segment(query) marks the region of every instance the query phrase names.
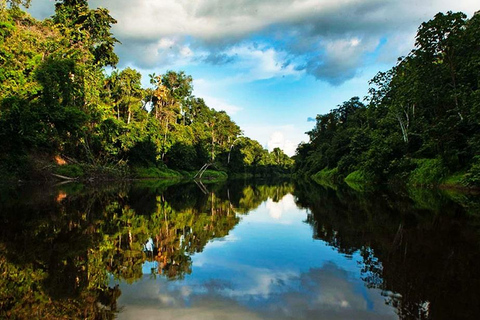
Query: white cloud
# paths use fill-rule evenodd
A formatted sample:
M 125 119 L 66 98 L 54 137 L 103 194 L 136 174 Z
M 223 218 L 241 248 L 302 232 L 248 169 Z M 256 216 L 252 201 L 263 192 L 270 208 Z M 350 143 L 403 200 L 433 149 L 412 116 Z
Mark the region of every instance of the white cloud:
M 296 70 L 294 64 L 285 64 L 285 61 L 288 60 L 287 53 L 280 51 L 278 51 L 271 47 L 248 45 L 241 45 L 230 48 L 227 52 L 230 56 L 237 56 L 237 61 L 236 65 L 239 70 L 248 70 L 249 72 L 246 76 L 249 81 L 267 79 L 275 77 L 294 75 L 298 75 L 302 72 Z M 243 74 L 241 77 L 245 77 Z
M 201 58 L 204 53 L 209 57 L 216 55 L 218 59 L 206 59 L 211 62 L 228 61 L 227 56 L 240 56 L 234 62 L 240 79 L 251 81 L 294 74 L 303 69 L 317 78 L 337 85 L 356 76 L 365 63 L 365 55 L 374 50 L 381 38 L 396 38 L 398 46 L 388 46 L 392 64 L 397 56 L 408 53 L 400 43 L 412 43 L 409 38 L 421 22 L 431 18 L 437 11 L 460 10 L 472 14 L 478 6 L 474 0 L 461 0 L 454 3 L 446 0 L 432 0 L 421 2 L 415 0 L 399 1 L 369 0 L 328 0 L 324 1 L 308 0 L 265 0 L 261 1 L 241 0 L 234 1 L 198 0 L 194 2 L 186 0 L 145 0 L 133 2 L 125 0 L 116 0 L 115 5 L 109 6 L 114 0 L 98 1 L 91 4 L 107 5 L 119 22 L 114 32 L 127 47 L 132 40 L 150 43 L 162 38 L 178 37 L 184 46 L 197 48 L 188 56 Z M 253 36 L 263 48 L 253 49 L 244 45 Z M 150 55 L 136 55 L 137 60 L 152 60 Z M 127 50 L 144 52 L 141 44 Z M 157 64 L 162 65 L 172 60 L 158 59 Z M 292 59 L 298 63 L 288 63 Z M 176 55 L 186 50 L 179 50 Z
M 197 83 L 204 88 L 209 87 L 209 88 L 228 85 L 237 85 L 241 83 L 247 83 L 259 80 L 264 80 L 279 77 L 292 76 L 297 77 L 305 73 L 297 68 L 298 63 L 290 59 L 288 53 L 281 50 L 277 50 L 271 46 L 264 45 L 249 41 L 245 41 L 236 45 L 223 50 L 219 49 L 214 55 L 204 50 L 197 55 L 197 61 L 207 62 L 216 65 L 221 65 L 222 69 L 229 76 L 219 79 L 202 79 Z
M 299 142 L 294 142 L 285 137 L 284 133 L 280 131 L 276 131 L 271 134 L 269 139 L 267 143 L 267 147 L 270 152 L 275 148 L 279 148 L 283 150 L 287 155 L 292 156 L 294 155 Z
M 114 33 L 122 42 L 118 50 L 123 64 L 134 64 L 143 68 L 182 66 L 206 56 L 214 58 L 205 60 L 213 63 L 230 61 L 218 53 L 239 54 L 242 58 L 235 62 L 252 80 L 293 74 L 302 68 L 319 79 L 325 80 L 333 84 L 340 84 L 357 75 L 359 70 L 365 66 L 365 55 L 373 50 L 381 39 L 393 40 L 379 52 L 381 59 L 389 58 L 392 64 L 397 56 L 407 54 L 410 48 L 402 44 L 413 42 L 411 37 L 421 22 L 429 19 L 439 11 L 463 11 L 470 15 L 478 8 L 478 0 L 429 0 L 425 1 L 411 0 L 400 1 L 370 0 L 295 0 L 244 0 L 230 1 L 208 0 L 137 0 L 90 0 L 90 7 L 105 6 L 118 21 L 114 28 Z M 31 12 L 43 17 L 53 12 L 53 1 L 34 1 Z M 243 46 L 253 38 L 258 42 L 271 47 L 254 50 Z M 165 42 L 173 42 L 171 46 L 164 47 Z M 292 59 L 297 61 L 293 64 L 287 63 Z M 297 64 L 302 59 L 303 65 Z
M 346 4 L 354 2 L 353 0 L 327 1 L 320 2 L 309 0 L 301 0 L 293 2 L 288 0 L 268 0 L 260 1 L 240 0 L 234 1 L 198 0 L 194 2 L 187 0 L 165 0 L 161 1 L 151 0 L 133 1 L 127 0 L 90 1 L 92 6 L 103 5 L 110 9 L 112 13 L 120 22 L 116 28 L 119 33 L 128 38 L 140 38 L 153 39 L 159 36 L 169 36 L 182 34 L 200 38 L 207 41 L 222 39 L 229 37 L 237 38 L 263 29 L 273 24 L 298 21 L 314 14 L 322 10 L 338 9 Z
M 357 74 L 357 70 L 362 66 L 365 54 L 373 52 L 379 44 L 379 40 L 372 38 L 361 39 L 356 36 L 351 38 L 345 38 L 329 40 L 324 41 L 322 56 L 316 59 L 312 59 L 308 61 L 306 70 L 318 78 L 325 79 L 329 82 L 334 85 L 343 83 L 348 78 L 352 78 Z
M 171 69 L 180 66 L 190 64 L 195 62 L 195 53 L 189 45 L 180 37 L 164 37 L 152 42 L 140 42 L 132 41 L 125 45 L 121 45 L 115 50 L 122 58 L 122 63 L 135 65 L 143 69 L 152 69 L 157 68 L 160 66 L 167 66 Z
M 294 155 L 296 148 L 301 141 L 308 141 L 308 136 L 302 133 L 307 130 L 312 126 L 309 123 L 305 122 L 306 130 L 299 130 L 298 126 L 294 126 L 293 124 L 277 125 L 270 125 L 250 123 L 242 126 L 245 135 L 260 142 L 259 143 L 270 151 L 272 151 L 276 146 L 283 150 L 286 154 L 290 156 Z
M 238 112 L 244 109 L 240 107 L 229 103 L 226 101 L 222 99 L 203 95 L 202 97 L 206 103 L 208 107 L 212 108 L 218 111 L 222 111 L 221 110 L 225 111 L 230 115 L 234 115 Z

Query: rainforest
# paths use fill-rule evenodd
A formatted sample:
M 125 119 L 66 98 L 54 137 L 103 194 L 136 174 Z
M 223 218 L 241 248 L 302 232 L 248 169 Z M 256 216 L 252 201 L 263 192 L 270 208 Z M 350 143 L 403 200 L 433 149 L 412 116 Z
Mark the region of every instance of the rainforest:
M 388 181 L 427 186 L 441 185 L 448 186 L 478 187 L 480 174 L 480 107 L 480 68 L 480 13 L 467 20 L 465 13 L 438 13 L 431 21 L 422 23 L 418 30 L 415 40 L 416 47 L 405 57 L 400 57 L 396 65 L 386 72 L 379 72 L 370 82 L 369 94 L 363 99 L 353 97 L 328 113 L 317 115 L 315 128 L 308 132 L 310 142 L 299 145 L 295 159 L 295 172 L 302 177 L 312 176 L 318 181 L 331 182 L 344 180 L 352 184 L 369 184 Z
M 277 148 L 270 153 L 258 142 L 242 135 L 242 129 L 223 111 L 217 111 L 207 106 L 203 99 L 193 96 L 192 77 L 182 72 L 169 71 L 163 75 L 150 74 L 150 88 L 141 88 L 141 73 L 131 68 L 115 69 L 118 59 L 113 47 L 119 42 L 109 30 L 116 21 L 105 8 L 89 9 L 87 1 L 63 1 L 55 4 L 55 13 L 52 18 L 38 21 L 19 8 L 17 2 L 12 2 L 10 9 L 2 8 L 0 31 L 0 106 L 0 174 L 11 179 L 32 180 L 48 180 L 59 178 L 119 179 L 126 178 L 190 178 L 196 174 L 213 179 L 223 179 L 228 175 L 255 176 L 283 175 L 290 172 L 294 161 Z
M 425 12 L 445 8 L 442 1 L 428 1 L 428 11 L 417 1 L 221 1 L 104 1 L 106 8 L 96 7 L 97 0 L 63 0 L 0 0 L 0 319 L 356 319 L 477 319 L 480 312 L 480 95 L 480 12 L 441 11 L 425 18 Z M 230 87 L 232 96 L 245 104 L 241 107 L 198 94 L 207 83 L 220 98 Z M 423 21 L 411 36 L 414 42 L 408 49 L 403 48 L 410 21 Z M 362 89 L 366 91 L 338 104 L 329 102 Z M 471 9 L 470 0 L 460 0 L 448 6 Z M 42 19 L 34 16 L 39 4 L 48 9 Z M 297 134 L 306 123 L 309 127 L 303 143 Z M 388 54 L 404 52 L 393 64 Z M 406 30 L 391 36 L 398 27 Z M 188 74 L 203 74 L 201 80 Z

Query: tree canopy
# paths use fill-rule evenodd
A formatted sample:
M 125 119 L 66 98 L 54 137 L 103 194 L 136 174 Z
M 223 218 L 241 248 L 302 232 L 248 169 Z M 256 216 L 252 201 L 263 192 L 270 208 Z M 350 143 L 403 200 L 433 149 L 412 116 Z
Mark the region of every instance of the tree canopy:
M 311 175 L 323 170 L 338 170 L 338 176 L 351 178 L 382 181 L 390 179 L 405 180 L 412 179 L 411 172 L 418 174 L 428 172 L 429 179 L 411 180 L 415 183 L 429 184 L 457 172 L 464 172 L 464 183 L 479 184 L 480 150 L 480 36 L 480 13 L 469 19 L 462 13 L 439 13 L 430 21 L 422 23 L 417 32 L 415 47 L 406 57 L 401 57 L 393 68 L 385 72 L 380 72 L 371 80 L 369 94 L 362 103 L 356 96 L 326 114 L 317 116 L 315 127 L 309 132 L 310 142 L 299 146 L 295 157 L 297 174 Z
M 169 71 L 160 75 L 150 74 L 150 87 L 142 87 L 141 74 L 132 68 L 117 69 L 118 57 L 113 49 L 118 42 L 110 28 L 117 22 L 105 8 L 91 9 L 87 0 L 64 0 L 55 2 L 55 12 L 51 19 L 38 21 L 20 9 L 19 5 L 28 5 L 29 1 L 14 1 L 1 8 L 3 18 L 0 27 L 0 146 L 1 173 L 17 173 L 24 178 L 41 165 L 37 160 L 60 157 L 69 161 L 116 168 L 128 168 L 135 173 L 135 167 L 197 171 L 205 165 L 234 174 L 241 173 L 264 175 L 288 172 L 294 162 L 280 150 L 270 153 L 259 144 L 244 137 L 241 128 L 223 111 L 217 111 L 207 106 L 204 100 L 193 95 L 192 77 L 183 72 Z

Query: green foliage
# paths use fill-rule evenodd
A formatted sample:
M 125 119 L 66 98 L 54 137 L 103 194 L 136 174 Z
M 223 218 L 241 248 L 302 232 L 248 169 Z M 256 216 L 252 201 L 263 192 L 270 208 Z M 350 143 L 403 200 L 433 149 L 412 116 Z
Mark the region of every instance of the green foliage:
M 465 175 L 464 180 L 467 184 L 471 186 L 480 187 L 480 156 L 476 156 L 473 160 L 471 165 L 469 169 Z
M 409 184 L 416 185 L 422 185 L 427 186 L 438 185 L 447 174 L 448 170 L 444 165 L 442 159 L 420 159 L 416 161 L 417 165 L 416 169 L 411 172 L 409 179 Z
M 222 171 L 206 170 L 202 176 L 202 179 L 214 181 L 223 181 L 228 179 L 228 175 L 227 173 Z
M 452 174 L 445 177 L 441 182 L 441 186 L 444 187 L 455 187 L 453 188 L 460 187 L 468 187 L 468 183 L 466 181 L 466 176 L 465 172 L 459 172 Z
M 87 0 L 63 0 L 55 4 L 55 13 L 53 20 L 60 30 L 62 34 L 68 38 L 71 45 L 80 45 L 88 49 L 93 58 L 93 63 L 99 67 L 108 66 L 114 67 L 118 62 L 118 57 L 113 51 L 115 43 L 119 42 L 112 34 L 110 30 L 112 25 L 118 22 L 111 16 L 106 8 L 89 9 Z
M 161 179 L 181 179 L 182 175 L 178 172 L 174 170 L 166 168 L 148 167 L 147 168 L 143 167 L 134 167 L 133 169 L 134 173 L 134 177 L 138 178 Z
M 78 178 L 83 176 L 84 172 L 81 166 L 80 165 L 70 164 L 71 165 L 67 165 L 59 166 L 54 170 L 56 174 L 72 178 Z
M 185 170 L 190 171 L 195 170 L 197 162 L 197 154 L 195 149 L 193 146 L 182 143 L 178 143 L 173 145 L 166 155 L 167 160 L 170 167 L 174 169 Z
M 6 0 L 6 3 L 13 7 L 19 7 L 17 6 L 21 5 L 27 8 L 30 6 L 31 0 Z
M 86 177 L 94 175 L 99 178 L 125 177 L 128 173 L 127 165 L 136 168 L 135 177 L 170 177 L 175 174 L 165 168 L 188 171 L 196 171 L 206 164 L 230 172 L 246 172 L 263 176 L 289 174 L 293 161 L 279 149 L 270 153 L 257 142 L 242 136 L 241 130 L 224 111 L 217 111 L 208 107 L 203 99 L 193 96 L 192 77 L 182 72 L 168 71 L 162 75 L 150 75 L 151 88 L 142 88 L 141 73 L 131 68 L 106 72 L 104 66 L 116 66 L 118 59 L 114 52 L 114 45 L 118 42 L 111 32 L 111 26 L 117 22 L 104 8 L 90 9 L 86 0 L 58 0 L 55 5 L 55 13 L 51 20 L 37 21 L 17 7 L 21 3 L 28 5 L 29 1 L 10 1 L 11 8 L 1 8 L 0 39 L 0 159 L 3 164 L 1 172 L 20 173 L 20 178 L 31 178 L 31 170 L 21 170 L 26 165 L 11 159 L 26 159 L 32 154 L 40 154 L 46 158 L 60 154 L 81 163 Z
M 368 173 L 363 170 L 358 170 L 351 172 L 344 180 L 347 182 L 355 183 L 368 184 L 372 183 L 374 181 L 374 177 L 370 174 Z
M 369 104 L 363 105 L 356 96 L 326 114 L 317 116 L 315 127 L 309 132 L 310 142 L 299 146 L 295 158 L 296 176 L 308 176 L 324 168 L 337 167 L 341 175 L 346 176 L 359 170 L 377 181 L 405 181 L 412 170 L 411 183 L 426 185 L 438 184 L 447 173 L 471 170 L 469 184 L 475 185 L 475 167 L 473 158 L 480 152 L 480 91 L 478 86 L 480 70 L 480 14 L 475 14 L 469 21 L 463 13 L 438 13 L 432 20 L 422 24 L 417 32 L 415 48 L 408 56 L 399 58 L 397 65 L 387 72 L 379 72 L 370 82 L 369 94 L 366 98 Z M 421 159 L 439 159 L 427 161 Z
M 157 155 L 157 150 L 156 146 L 153 141 L 151 141 L 148 137 L 144 140 L 135 142 L 135 144 L 128 150 L 127 155 L 129 161 L 132 166 L 146 166 L 146 167 L 155 165 L 157 161 L 156 159 Z
M 314 181 L 321 185 L 331 187 L 335 189 L 335 185 L 339 180 L 339 173 L 338 168 L 328 169 L 329 168 L 325 168 L 315 174 L 311 177 Z

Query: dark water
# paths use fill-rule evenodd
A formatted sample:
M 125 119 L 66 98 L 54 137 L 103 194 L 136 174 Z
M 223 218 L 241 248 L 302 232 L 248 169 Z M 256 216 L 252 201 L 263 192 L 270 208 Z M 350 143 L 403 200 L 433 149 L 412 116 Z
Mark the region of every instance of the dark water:
M 287 183 L 265 184 L 234 183 L 200 186 L 193 184 L 167 186 L 157 182 L 143 182 L 132 184 L 99 186 L 65 185 L 55 187 L 33 186 L 0 189 L 0 318 L 124 319 L 477 319 L 480 311 L 480 196 L 424 190 L 358 191 L 349 188 L 329 189 L 310 184 Z

